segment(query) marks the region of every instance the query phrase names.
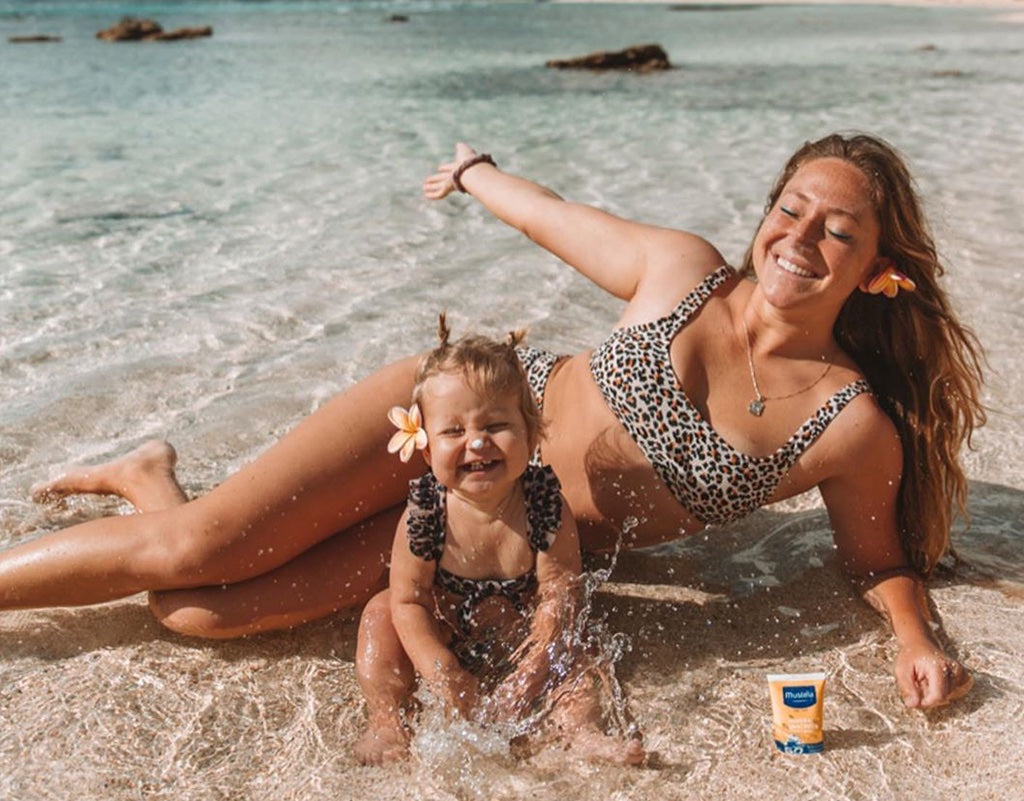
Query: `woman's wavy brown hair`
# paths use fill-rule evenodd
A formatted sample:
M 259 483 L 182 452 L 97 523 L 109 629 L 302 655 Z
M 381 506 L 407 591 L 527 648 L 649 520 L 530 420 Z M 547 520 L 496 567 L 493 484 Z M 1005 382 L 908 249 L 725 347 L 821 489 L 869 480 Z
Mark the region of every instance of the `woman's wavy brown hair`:
M 836 342 L 853 358 L 873 388 L 878 402 L 897 427 L 902 444 L 904 463 L 898 498 L 898 525 L 906 554 L 914 568 L 927 576 L 950 547 L 950 528 L 954 504 L 966 520 L 967 480 L 959 457 L 963 444 L 970 446 L 973 429 L 985 423 L 986 413 L 980 399 L 983 354 L 975 334 L 957 320 L 946 293 L 937 280 L 944 273 L 912 179 L 901 155 L 889 144 L 871 135 L 832 135 L 803 145 L 790 159 L 769 194 L 765 215 L 775 205 L 785 185 L 803 164 L 818 158 L 839 158 L 857 167 L 869 182 L 880 228 L 879 255 L 891 259 L 894 267 L 916 282 L 916 292 L 900 292 L 896 299 L 855 291 L 844 304 L 833 329 Z M 743 274 L 753 275 L 752 249 L 748 249 L 742 268 Z

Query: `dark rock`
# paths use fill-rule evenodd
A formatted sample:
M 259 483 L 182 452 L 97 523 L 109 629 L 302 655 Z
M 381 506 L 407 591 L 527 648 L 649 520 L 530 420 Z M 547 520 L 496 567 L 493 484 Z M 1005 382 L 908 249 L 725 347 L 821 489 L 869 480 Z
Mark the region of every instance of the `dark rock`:
M 399 14 L 395 13 L 397 14 L 392 14 L 389 18 L 389 22 L 396 23 L 404 23 L 409 21 L 409 17 L 403 14 Z
M 212 26 L 199 27 L 181 28 L 171 31 L 165 32 L 159 24 L 153 20 L 125 17 L 117 24 L 108 29 L 97 32 L 96 38 L 107 41 L 171 41 L 212 36 Z
M 107 41 L 140 41 L 154 36 L 163 32 L 162 27 L 153 20 L 125 17 L 118 23 L 110 28 L 97 32 L 96 38 Z
M 184 39 L 188 39 L 208 37 L 212 36 L 213 30 L 211 26 L 204 26 L 200 27 L 186 27 L 173 30 L 168 32 L 164 32 L 152 37 L 152 41 L 172 41 Z
M 753 3 L 686 3 L 673 5 L 668 7 L 668 11 L 680 11 L 687 12 L 691 11 L 710 12 L 715 12 L 746 11 L 757 10 L 763 7 L 761 4 Z
M 583 56 L 562 60 L 549 60 L 545 66 L 561 69 L 613 70 L 627 70 L 643 73 L 671 69 L 671 65 L 666 53 L 659 44 L 634 45 L 620 51 L 600 51 Z
M 21 36 L 12 36 L 8 37 L 8 42 L 16 44 L 21 43 L 54 43 L 62 41 L 62 37 L 49 35 L 25 35 Z

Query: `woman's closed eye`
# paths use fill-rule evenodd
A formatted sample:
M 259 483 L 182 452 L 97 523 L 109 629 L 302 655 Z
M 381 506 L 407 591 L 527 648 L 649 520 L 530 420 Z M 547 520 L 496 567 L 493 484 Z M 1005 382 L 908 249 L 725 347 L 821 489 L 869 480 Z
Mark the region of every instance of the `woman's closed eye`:
M 836 229 L 826 227 L 825 229 L 828 234 L 839 241 L 846 242 L 853 240 L 853 236 Z M 784 205 L 780 204 L 779 207 L 780 212 L 791 219 L 798 219 L 800 215 L 798 211 Z

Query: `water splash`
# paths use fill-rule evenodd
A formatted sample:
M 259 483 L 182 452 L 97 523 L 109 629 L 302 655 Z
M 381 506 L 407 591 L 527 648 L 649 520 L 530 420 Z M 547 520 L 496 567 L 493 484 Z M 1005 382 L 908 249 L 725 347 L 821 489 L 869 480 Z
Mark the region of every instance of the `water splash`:
M 633 645 L 625 633 L 612 631 L 606 619 L 595 616 L 594 595 L 613 572 L 622 543 L 639 522 L 632 518 L 624 524 L 609 565 L 582 573 L 575 588 L 575 601 L 560 597 L 555 602 L 572 608 L 571 624 L 559 630 L 557 637 L 544 645 L 546 672 L 533 698 L 517 717 L 502 716 L 503 706 L 495 700 L 520 660 L 536 658 L 535 645 L 526 637 L 509 659 L 498 659 L 476 671 L 482 686 L 495 693 L 482 701 L 480 719 L 468 720 L 455 716 L 437 696 L 422 685 L 415 695 L 418 705 L 411 748 L 423 780 L 458 799 L 492 799 L 508 789 L 508 775 L 518 764 L 551 750 L 573 749 L 573 740 L 581 731 L 601 733 L 622 743 L 640 739 L 640 729 L 630 712 L 624 689 L 616 674 L 616 666 Z M 538 607 L 542 607 L 546 599 L 538 599 Z

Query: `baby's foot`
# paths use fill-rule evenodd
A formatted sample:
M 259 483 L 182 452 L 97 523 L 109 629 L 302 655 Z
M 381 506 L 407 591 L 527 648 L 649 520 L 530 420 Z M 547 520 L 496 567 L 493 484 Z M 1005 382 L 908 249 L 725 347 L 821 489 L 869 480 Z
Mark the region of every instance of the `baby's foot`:
M 586 728 L 572 736 L 566 745 L 566 751 L 590 762 L 600 762 L 626 766 L 639 766 L 646 760 L 647 754 L 639 738 L 624 738 L 607 735 L 598 730 Z
M 89 493 L 124 497 L 138 507 L 157 504 L 164 505 L 185 499 L 174 474 L 177 456 L 173 447 L 165 441 L 153 440 L 145 443 L 123 457 L 95 466 L 74 466 L 52 481 L 38 483 L 30 489 L 34 502 L 41 503 L 74 494 Z
M 400 721 L 389 718 L 369 721 L 365 732 L 354 746 L 354 752 L 361 765 L 386 765 L 406 759 L 409 755 L 409 735 Z

